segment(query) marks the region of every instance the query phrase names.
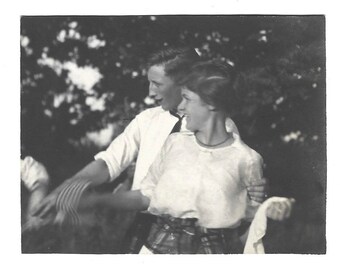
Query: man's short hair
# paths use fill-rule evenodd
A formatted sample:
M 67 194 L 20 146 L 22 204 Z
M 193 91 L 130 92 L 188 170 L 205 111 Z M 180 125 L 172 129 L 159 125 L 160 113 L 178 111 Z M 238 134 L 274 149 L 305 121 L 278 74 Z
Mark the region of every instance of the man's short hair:
M 164 66 L 164 70 L 166 75 L 171 78 L 175 82 L 176 82 L 181 73 L 185 72 L 196 62 L 200 61 L 200 57 L 194 48 L 186 47 L 166 47 L 154 53 L 149 57 L 148 62 L 147 68 L 149 69 L 151 66 L 160 65 Z

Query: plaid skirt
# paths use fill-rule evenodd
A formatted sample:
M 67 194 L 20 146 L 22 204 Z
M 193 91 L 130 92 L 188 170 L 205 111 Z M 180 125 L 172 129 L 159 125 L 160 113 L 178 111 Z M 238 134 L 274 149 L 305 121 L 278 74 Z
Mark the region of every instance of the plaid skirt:
M 186 219 L 167 217 L 157 217 L 156 221 L 152 224 L 145 246 L 156 254 L 237 254 L 242 253 L 242 245 L 240 241 L 237 228 L 235 229 L 210 229 L 198 226 L 197 223 L 197 219 Z
M 153 215 L 144 213 L 137 213 L 133 223 L 132 224 L 127 231 L 124 239 L 122 249 L 122 253 L 129 254 L 139 254 L 140 251 L 143 245 L 145 245 L 147 237 L 149 235 L 152 224 L 156 222 L 157 217 Z

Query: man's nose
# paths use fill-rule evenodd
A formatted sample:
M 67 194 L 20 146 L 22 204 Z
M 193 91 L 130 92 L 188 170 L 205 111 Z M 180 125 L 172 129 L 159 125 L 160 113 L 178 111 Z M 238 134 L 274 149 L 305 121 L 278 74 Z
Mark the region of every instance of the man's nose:
M 152 97 L 156 96 L 155 88 L 154 87 L 152 83 L 150 83 L 149 86 L 149 96 Z
M 184 101 L 182 98 L 182 100 L 178 106 L 177 107 L 177 111 L 181 113 L 184 113 L 184 109 L 185 109 L 184 105 Z

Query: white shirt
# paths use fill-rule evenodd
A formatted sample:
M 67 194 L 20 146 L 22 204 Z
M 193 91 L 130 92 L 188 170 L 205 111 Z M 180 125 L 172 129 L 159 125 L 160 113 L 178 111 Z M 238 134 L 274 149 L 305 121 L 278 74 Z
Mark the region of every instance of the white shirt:
M 28 156 L 23 159 L 23 161 L 21 158 L 21 179 L 27 188 L 32 191 L 36 186 L 39 183 L 49 184 L 49 176 L 44 166 L 40 163 L 35 160 L 32 157 Z
M 169 135 L 172 129 L 178 120 L 179 119 L 160 107 L 154 107 L 156 108 L 147 109 L 136 116 L 125 129 L 109 146 L 106 150 L 99 153 L 95 156 L 95 159 L 101 159 L 105 161 L 109 170 L 111 181 L 115 179 L 137 158 L 133 182 L 132 190 L 139 189 L 141 180 L 146 176 L 150 167 Z M 236 137 L 239 134 L 236 126 L 232 120 L 228 118 L 226 122 L 226 127 L 229 132 L 234 132 Z M 180 132 L 186 132 L 185 123 L 185 119 Z
M 211 149 L 201 147 L 197 142 L 194 133 L 177 133 L 170 136 L 151 167 L 148 174 L 141 184 L 141 193 L 150 198 L 149 213 L 157 215 L 168 215 L 178 218 L 197 218 L 199 225 L 208 228 L 230 228 L 237 227 L 243 219 L 252 220 L 259 204 L 249 199 L 246 187 L 251 184 L 262 183 L 262 157 L 239 139 L 235 139 L 231 145 L 219 148 Z

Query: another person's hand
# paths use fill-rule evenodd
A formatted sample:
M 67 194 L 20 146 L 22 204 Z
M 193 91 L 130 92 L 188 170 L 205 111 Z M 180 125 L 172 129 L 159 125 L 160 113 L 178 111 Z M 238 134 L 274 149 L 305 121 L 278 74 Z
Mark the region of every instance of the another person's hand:
M 58 192 L 54 191 L 53 191 L 43 199 L 42 200 L 39 204 L 32 209 L 32 216 L 34 216 L 42 219 L 46 217 L 51 214 L 55 214 L 56 210 L 56 203 L 58 196 Z
M 262 203 L 268 197 L 267 192 L 268 194 L 268 182 L 266 178 L 262 178 L 262 183 L 251 184 L 248 186 L 247 187 L 247 191 L 250 198 L 250 199 L 259 203 Z
M 51 217 L 47 217 L 43 219 L 39 217 L 33 216 L 28 216 L 27 219 L 26 223 L 22 226 L 22 232 L 34 230 L 37 230 L 46 225 L 50 223 L 53 223 L 53 218 Z
M 295 203 L 295 199 L 291 198 L 287 198 L 286 200 L 278 202 L 272 202 L 268 207 L 266 213 L 267 217 L 276 221 L 282 221 L 290 217 L 294 203 Z

